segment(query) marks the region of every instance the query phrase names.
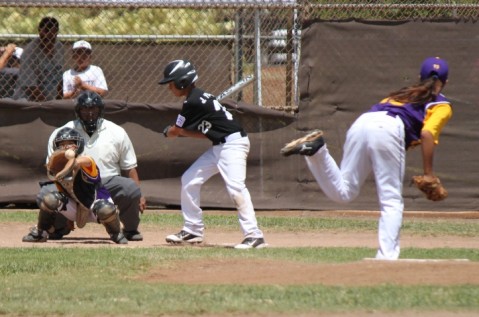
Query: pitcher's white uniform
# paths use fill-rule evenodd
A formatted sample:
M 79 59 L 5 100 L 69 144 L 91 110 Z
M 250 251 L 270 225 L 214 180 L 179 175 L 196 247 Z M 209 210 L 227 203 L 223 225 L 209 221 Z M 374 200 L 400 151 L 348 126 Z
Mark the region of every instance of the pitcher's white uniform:
M 344 149 L 343 158 L 339 167 L 329 153 L 326 144 L 311 156 L 305 156 L 306 163 L 323 192 L 331 199 L 336 202 L 345 203 L 352 201 L 359 195 L 360 189 L 369 174 L 374 173 L 381 215 L 379 221 L 379 228 L 378 232 L 379 246 L 376 256 L 377 259 L 398 259 L 400 252 L 400 230 L 404 205 L 402 194 L 403 182 L 405 167 L 406 149 L 418 142 L 422 129 L 431 130 L 436 141 L 443 126 L 450 118 L 452 111 L 449 101 L 441 94 L 425 105 L 401 104 L 387 98 L 372 107 L 370 112 L 363 113 L 352 125 L 347 133 Z

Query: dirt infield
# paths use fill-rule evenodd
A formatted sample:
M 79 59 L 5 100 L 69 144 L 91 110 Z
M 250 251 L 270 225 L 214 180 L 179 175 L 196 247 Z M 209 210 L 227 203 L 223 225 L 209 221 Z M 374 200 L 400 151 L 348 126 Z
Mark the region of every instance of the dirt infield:
M 378 261 L 366 259 L 358 262 L 341 264 L 308 264 L 291 261 L 281 261 L 250 259 L 202 261 L 193 263 L 181 262 L 167 268 L 155 268 L 139 278 L 150 281 L 155 280 L 174 283 L 187 284 L 278 284 L 282 285 L 303 284 L 347 285 L 371 285 L 389 283 L 405 285 L 441 285 L 470 284 L 479 285 L 479 263 L 467 261 L 463 259 L 451 260 L 420 260 Z M 46 243 L 35 244 L 23 243 L 21 239 L 28 231 L 29 227 L 26 223 L 0 223 L 0 247 L 91 247 L 108 246 L 126 248 L 151 247 L 167 248 L 198 247 L 202 246 L 171 246 L 164 241 L 166 235 L 176 232 L 179 228 L 161 228 L 151 225 L 144 225 L 140 228 L 144 236 L 144 242 L 131 242 L 126 246 L 119 246 L 110 241 L 101 225 L 89 224 L 84 229 L 77 229 L 63 239 L 55 241 L 50 240 Z M 276 232 L 263 227 L 269 248 L 282 247 L 360 247 L 377 248 L 377 236 L 375 232 L 368 233 L 324 231 L 314 232 Z M 422 248 L 437 248 L 442 247 L 479 249 L 479 240 L 465 237 L 449 236 L 420 237 L 402 233 L 401 239 L 402 249 L 413 247 Z M 258 216 L 317 217 L 379 217 L 377 212 L 344 211 L 332 212 L 288 211 L 269 212 L 258 212 Z M 242 240 L 239 230 L 221 231 L 209 228 L 206 232 L 205 240 L 203 246 L 217 247 L 230 247 Z M 413 213 L 405 213 L 404 217 L 430 218 L 465 219 L 479 223 L 479 212 L 432 213 L 424 212 Z M 173 213 L 179 211 L 161 210 L 148 212 Z M 250 267 L 255 267 L 255 275 L 250 272 Z M 190 274 L 177 274 L 187 269 Z M 216 214 L 224 212 L 211 211 Z

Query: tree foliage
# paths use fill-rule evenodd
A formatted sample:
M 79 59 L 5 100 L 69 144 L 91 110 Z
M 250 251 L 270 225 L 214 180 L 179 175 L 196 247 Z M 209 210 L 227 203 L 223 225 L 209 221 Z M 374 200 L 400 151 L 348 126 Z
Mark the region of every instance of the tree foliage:
M 224 11 L 220 19 L 217 10 L 175 9 L 160 9 L 144 8 L 136 9 L 114 8 L 74 8 L 1 8 L 0 13 L 0 34 L 36 34 L 39 21 L 45 16 L 52 16 L 58 19 L 60 24 L 60 34 L 129 35 L 191 35 L 206 34 L 210 35 L 219 34 L 230 34 L 234 21 L 224 18 Z

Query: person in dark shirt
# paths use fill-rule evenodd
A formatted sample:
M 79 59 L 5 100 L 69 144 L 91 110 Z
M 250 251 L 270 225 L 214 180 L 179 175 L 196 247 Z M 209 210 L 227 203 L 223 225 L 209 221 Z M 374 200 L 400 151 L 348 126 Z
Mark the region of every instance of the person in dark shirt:
M 64 50 L 63 45 L 57 38 L 59 31 L 59 23 L 57 19 L 53 17 L 43 17 L 39 23 L 38 28 L 38 37 L 29 42 L 25 47 L 22 55 L 22 59 L 15 90 L 13 97 L 15 99 L 40 102 L 50 100 L 61 99 L 62 93 L 62 78 L 64 62 Z
M 164 131 L 164 135 L 169 138 L 181 136 L 208 139 L 212 142 L 212 146 L 193 163 L 182 176 L 181 201 L 181 208 L 184 220 L 183 228 L 179 233 L 166 236 L 166 241 L 170 243 L 202 243 L 204 234 L 204 225 L 202 217 L 202 210 L 200 206 L 200 196 L 201 186 L 215 174 L 220 173 L 225 182 L 227 190 L 238 211 L 239 221 L 245 239 L 234 247 L 238 249 L 261 248 L 266 246 L 262 231 L 258 227 L 254 209 L 249 192 L 245 185 L 247 158 L 250 147 L 250 143 L 246 133 L 241 126 L 218 100 L 212 95 L 196 87 L 195 83 L 198 77 L 195 67 L 188 60 L 176 60 L 169 63 L 164 69 L 164 77 L 158 84 L 167 84 L 171 92 L 178 97 L 185 97 L 181 112 L 178 116 L 175 124 L 167 126 Z

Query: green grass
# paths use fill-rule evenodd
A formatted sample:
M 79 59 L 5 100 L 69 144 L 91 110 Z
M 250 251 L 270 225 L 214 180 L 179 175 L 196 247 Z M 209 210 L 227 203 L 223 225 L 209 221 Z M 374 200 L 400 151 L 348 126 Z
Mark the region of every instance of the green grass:
M 378 218 L 355 218 L 315 217 L 271 217 L 266 214 L 262 215 L 259 213 L 257 218 L 260 226 L 268 230 L 293 232 L 302 231 L 332 230 L 337 231 L 363 231 L 373 232 L 377 231 L 378 222 Z M 452 219 L 442 219 L 404 218 L 401 232 L 424 236 L 447 235 L 469 237 L 475 237 L 479 236 L 479 221 L 476 219 L 460 220 Z M 182 218 L 180 212 L 176 213 L 166 213 L 162 214 L 161 211 L 157 213 L 146 213 L 142 216 L 141 221 L 142 225 L 156 225 L 170 228 L 181 226 L 182 222 Z M 226 230 L 238 230 L 238 222 L 235 210 L 231 211 L 231 215 L 216 215 L 213 213 L 205 214 L 204 219 L 208 226 Z M 37 212 L 32 211 L 14 211 L 0 212 L 0 222 L 22 222 L 35 223 L 37 219 Z
M 172 261 L 192 261 L 204 259 L 241 258 L 291 260 L 303 262 L 333 262 L 354 261 L 373 251 L 366 248 L 305 248 L 291 249 L 285 248 L 257 250 L 253 252 L 238 252 L 232 249 L 214 248 L 105 248 L 0 248 L 0 257 L 5 260 L 0 263 L 0 279 L 2 287 L 0 291 L 0 315 L 14 314 L 43 316 L 52 314 L 86 316 L 177 315 L 261 313 L 296 314 L 300 312 L 379 311 L 402 311 L 406 310 L 431 311 L 479 310 L 479 286 L 471 285 L 447 286 L 411 286 L 383 285 L 363 287 L 312 285 L 182 285 L 164 284 L 159 280 L 148 282 L 138 278 L 153 268 L 171 265 Z M 458 249 L 453 252 L 440 249 L 429 250 L 427 255 L 435 258 L 472 256 L 474 260 L 479 261 L 479 251 Z M 405 252 L 406 256 L 425 251 L 413 249 Z
M 257 259 L 275 261 L 279 264 L 284 260 L 305 263 L 341 263 L 356 262 L 375 253 L 375 249 L 347 247 L 269 248 L 244 252 L 226 248 L 195 248 L 187 247 L 163 248 L 159 247 L 137 248 L 97 247 L 92 248 L 42 247 L 0 248 L 0 316 L 138 316 L 231 315 L 272 314 L 295 316 L 302 314 L 323 312 L 420 312 L 449 311 L 479 312 L 479 285 L 426 285 L 404 286 L 392 284 L 384 284 L 373 286 L 281 285 L 188 285 L 163 283 L 161 278 L 147 279 L 148 273 L 174 266 L 177 261 L 190 263 L 228 259 Z M 296 231 L 347 230 L 360 232 L 377 230 L 377 219 L 363 219 L 288 217 L 259 216 L 258 220 L 263 228 L 272 231 Z M 403 230 L 417 234 L 469 236 L 475 240 L 478 235 L 478 221 L 460 220 L 405 219 Z M 401 251 L 401 258 L 446 259 L 466 258 L 473 261 L 479 262 L 479 249 L 447 248 L 425 249 L 407 248 Z M 159 213 L 143 214 L 141 225 L 163 227 L 176 227 L 182 223 L 181 214 Z M 208 214 L 204 217 L 209 227 L 221 230 L 238 230 L 236 215 L 233 211 L 231 215 Z M 37 213 L 30 211 L 0 212 L 0 222 L 36 222 Z M 178 274 L 188 274 L 188 271 L 178 271 Z

